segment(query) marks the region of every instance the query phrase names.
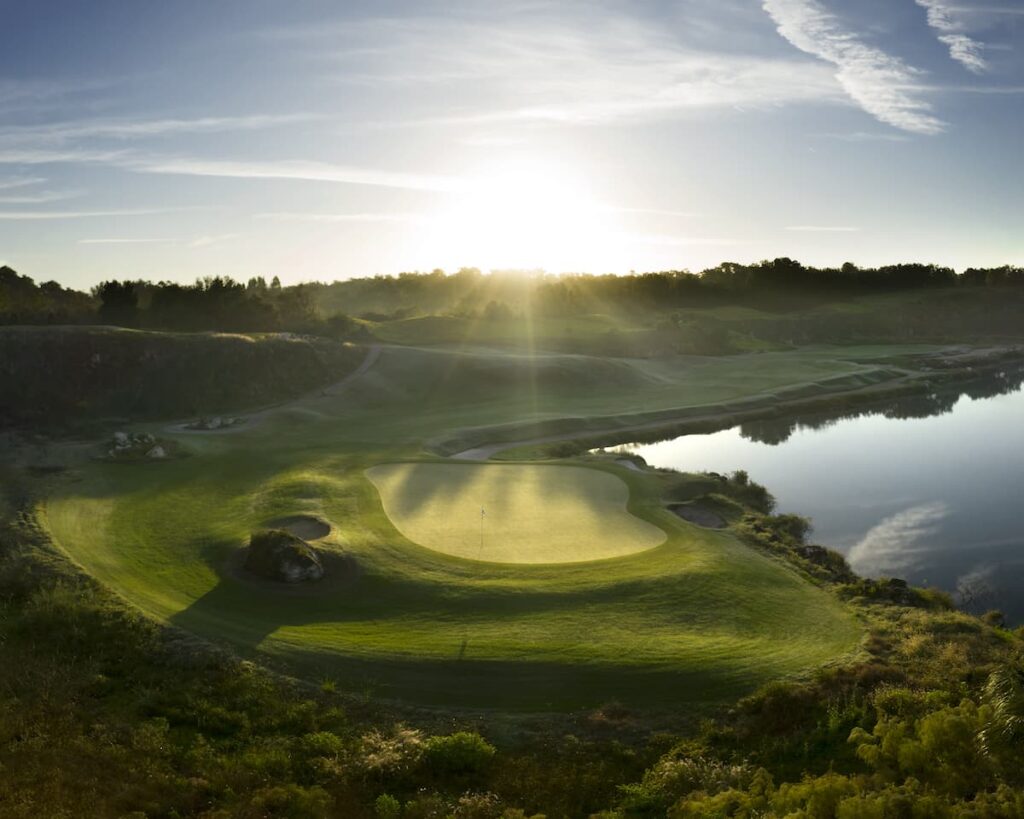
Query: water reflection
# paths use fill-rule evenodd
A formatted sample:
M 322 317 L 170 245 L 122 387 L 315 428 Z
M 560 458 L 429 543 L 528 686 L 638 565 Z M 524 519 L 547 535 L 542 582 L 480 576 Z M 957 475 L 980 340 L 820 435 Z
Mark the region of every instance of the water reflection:
M 740 435 L 752 441 L 772 445 L 784 444 L 797 429 L 825 429 L 846 420 L 872 415 L 895 419 L 927 418 L 952 412 L 962 396 L 977 400 L 1015 393 L 1024 385 L 1024 368 L 1014 368 L 980 376 L 972 380 L 932 391 L 902 396 L 881 405 L 870 405 L 862 409 L 838 413 L 806 413 L 745 423 L 739 426 Z
M 654 465 L 693 471 L 729 472 L 742 468 L 776 495 L 780 510 L 807 515 L 815 522 L 814 540 L 845 552 L 857 572 L 873 576 L 892 575 L 958 592 L 967 608 L 1001 607 L 1016 622 L 1024 622 L 1024 523 L 1020 515 L 1024 444 L 1024 369 L 1020 367 L 852 411 L 798 414 L 749 423 L 710 434 L 693 435 L 632 447 Z

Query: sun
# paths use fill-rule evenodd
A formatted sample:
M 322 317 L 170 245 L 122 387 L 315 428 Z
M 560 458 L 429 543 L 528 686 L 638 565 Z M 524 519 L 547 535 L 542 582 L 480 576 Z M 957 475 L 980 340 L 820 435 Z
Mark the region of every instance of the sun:
M 531 161 L 507 161 L 486 167 L 470 176 L 463 189 L 452 195 L 452 200 L 430 222 L 430 244 L 437 257 L 451 258 L 455 256 L 473 265 L 495 269 L 543 269 L 553 272 L 607 268 L 612 250 L 609 245 L 618 233 L 614 211 L 601 203 L 584 180 L 556 164 Z

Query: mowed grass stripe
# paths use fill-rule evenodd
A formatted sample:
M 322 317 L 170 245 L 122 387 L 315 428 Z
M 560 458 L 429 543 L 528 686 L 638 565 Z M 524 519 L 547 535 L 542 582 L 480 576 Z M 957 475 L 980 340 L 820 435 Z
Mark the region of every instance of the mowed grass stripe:
M 666 534 L 661 529 L 628 513 L 629 488 L 615 475 L 593 469 L 565 466 L 414 463 L 400 463 L 375 466 L 366 473 L 380 493 L 385 512 L 402 534 L 418 545 L 453 556 L 490 562 L 526 564 L 579 562 L 619 557 L 644 551 L 665 542 Z

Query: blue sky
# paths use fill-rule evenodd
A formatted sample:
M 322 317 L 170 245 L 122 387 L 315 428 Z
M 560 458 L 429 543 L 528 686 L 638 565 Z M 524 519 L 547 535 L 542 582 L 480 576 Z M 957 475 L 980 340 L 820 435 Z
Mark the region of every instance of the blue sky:
M 280 275 L 285 282 L 468 266 L 602 272 L 690 268 L 787 255 L 815 264 L 934 261 L 958 267 L 1024 262 L 1021 143 L 1024 130 L 1024 5 L 1016 0 L 690 0 L 450 2 L 206 2 L 15 2 L 3 0 L 0 58 L 0 260 L 31 276 L 83 287 L 109 277 L 191 280 L 202 275 Z

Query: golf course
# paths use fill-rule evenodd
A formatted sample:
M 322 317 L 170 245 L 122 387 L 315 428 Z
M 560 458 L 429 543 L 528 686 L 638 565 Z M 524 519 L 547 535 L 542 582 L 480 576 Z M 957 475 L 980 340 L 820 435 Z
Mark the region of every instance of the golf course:
M 334 680 L 349 689 L 423 705 L 520 710 L 570 710 L 618 701 L 656 708 L 684 702 L 700 708 L 730 700 L 770 680 L 804 675 L 857 649 L 863 627 L 836 598 L 785 563 L 745 545 L 729 530 L 711 530 L 686 522 L 665 507 L 659 477 L 611 458 L 581 457 L 533 462 L 482 462 L 440 457 L 430 442 L 509 438 L 517 423 L 579 418 L 581 426 L 627 425 L 640 411 L 709 406 L 800 388 L 810 391 L 823 374 L 870 383 L 880 378 L 875 349 L 818 350 L 709 359 L 623 360 L 442 345 L 368 347 L 358 368 L 334 388 L 252 414 L 238 428 L 189 433 L 178 424 L 142 425 L 137 429 L 176 443 L 181 456 L 157 462 L 92 459 L 70 479 L 55 483 L 41 514 L 55 542 L 81 567 L 149 616 L 315 680 Z M 285 520 L 314 520 L 306 534 L 324 559 L 324 579 L 293 587 L 249 576 L 240 559 L 251 531 Z

